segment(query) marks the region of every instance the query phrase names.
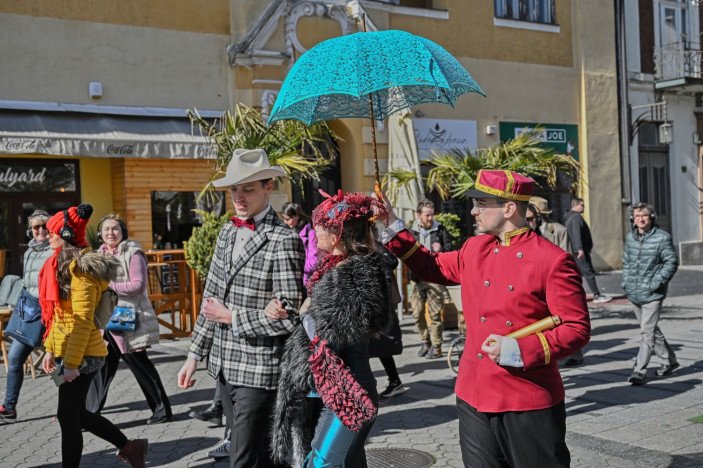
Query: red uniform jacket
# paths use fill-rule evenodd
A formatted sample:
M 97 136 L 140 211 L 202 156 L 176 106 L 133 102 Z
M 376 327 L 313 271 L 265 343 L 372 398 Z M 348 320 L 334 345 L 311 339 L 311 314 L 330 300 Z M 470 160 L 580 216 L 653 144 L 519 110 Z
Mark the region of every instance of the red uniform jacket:
M 588 342 L 590 335 L 590 321 L 580 274 L 571 255 L 530 230 L 512 237 L 506 236 L 506 245 L 502 245 L 497 237 L 486 235 L 479 235 L 468 240 L 459 251 L 433 254 L 417 244 L 410 232 L 403 230 L 385 246 L 405 262 L 409 268 L 424 281 L 442 284 L 460 284 L 467 331 L 465 348 L 461 360 L 455 390 L 458 397 L 481 412 L 500 412 L 544 409 L 563 402 L 564 388 L 556 361 L 570 355 Z M 517 340 L 525 368 L 502 367 L 481 353 L 481 346 L 489 334 L 505 335 L 551 315 L 559 315 L 563 324 L 543 333 L 545 344 L 536 334 Z

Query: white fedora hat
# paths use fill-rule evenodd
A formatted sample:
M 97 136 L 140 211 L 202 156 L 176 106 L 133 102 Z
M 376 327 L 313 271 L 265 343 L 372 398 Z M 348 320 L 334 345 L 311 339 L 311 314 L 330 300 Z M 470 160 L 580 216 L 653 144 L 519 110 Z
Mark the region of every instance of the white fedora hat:
M 286 176 L 285 172 L 279 166 L 270 166 L 269 160 L 265 151 L 261 149 L 236 149 L 233 153 L 232 157 L 227 167 L 224 177 L 217 179 L 212 182 L 213 186 L 218 187 L 222 187 L 236 185 L 277 177 Z

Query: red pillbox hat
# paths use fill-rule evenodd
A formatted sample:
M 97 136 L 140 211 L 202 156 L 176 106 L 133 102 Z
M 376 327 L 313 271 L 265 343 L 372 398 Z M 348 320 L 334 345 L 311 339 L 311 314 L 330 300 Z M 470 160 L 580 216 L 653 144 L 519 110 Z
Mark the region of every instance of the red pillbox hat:
M 475 183 L 474 189 L 468 191 L 468 196 L 474 198 L 500 198 L 517 201 L 529 201 L 535 189 L 535 181 L 531 178 L 514 171 L 504 170 L 485 170 L 481 169 L 478 173 Z

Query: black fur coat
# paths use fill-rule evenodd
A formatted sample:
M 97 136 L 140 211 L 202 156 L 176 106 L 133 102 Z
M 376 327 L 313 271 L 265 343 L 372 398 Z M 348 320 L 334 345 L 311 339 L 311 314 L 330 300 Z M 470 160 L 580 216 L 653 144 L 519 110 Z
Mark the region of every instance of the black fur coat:
M 331 348 L 342 358 L 360 384 L 368 390 L 373 399 L 377 399 L 376 385 L 369 363 L 368 346 L 370 339 L 379 335 L 385 330 L 390 318 L 387 303 L 387 289 L 385 273 L 385 263 L 377 252 L 362 256 L 355 256 L 326 273 L 313 288 L 308 314 L 314 319 L 317 333 L 321 339 L 327 339 Z M 301 324 L 287 340 L 282 363 L 272 429 L 272 448 L 274 457 L 282 462 L 285 461 L 299 467 L 310 449 L 315 427 L 316 416 L 307 396 L 314 387 L 308 360 L 311 353 L 308 347 L 310 340 Z

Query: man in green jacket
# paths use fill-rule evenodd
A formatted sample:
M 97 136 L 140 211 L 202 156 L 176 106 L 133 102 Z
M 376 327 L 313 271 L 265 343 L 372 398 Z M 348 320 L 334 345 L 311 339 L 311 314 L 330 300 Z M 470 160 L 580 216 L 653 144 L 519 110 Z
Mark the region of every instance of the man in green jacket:
M 666 296 L 668 284 L 677 270 L 678 262 L 670 234 L 655 226 L 656 214 L 652 205 L 645 203 L 638 203 L 631 208 L 631 218 L 634 228 L 627 236 L 623 256 L 623 286 L 628 298 L 635 305 L 635 313 L 640 325 L 640 345 L 634 369 L 628 380 L 632 385 L 640 385 L 646 382 L 646 372 L 649 361 L 653 353 L 661 359 L 662 365 L 656 372 L 656 376 L 666 376 L 674 372 L 679 366 L 674 353 L 658 326 L 663 300 Z

